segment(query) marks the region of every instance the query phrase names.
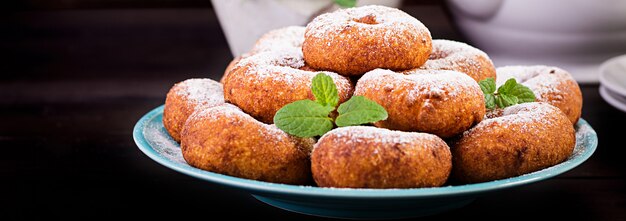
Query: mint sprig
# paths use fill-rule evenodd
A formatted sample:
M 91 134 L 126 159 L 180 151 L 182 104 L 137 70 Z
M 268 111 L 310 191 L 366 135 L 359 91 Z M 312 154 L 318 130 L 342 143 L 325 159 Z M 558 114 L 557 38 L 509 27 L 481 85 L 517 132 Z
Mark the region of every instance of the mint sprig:
M 388 114 L 385 109 L 377 103 L 363 96 L 355 96 L 340 105 L 337 109 L 339 114 L 335 120 L 330 116 L 331 112 L 335 110 L 339 102 L 339 95 L 335 84 L 331 77 L 323 73 L 319 73 L 312 79 L 311 90 L 316 100 L 299 100 L 286 105 L 276 112 L 274 119 L 274 123 L 280 129 L 292 135 L 300 137 L 309 137 L 320 136 L 331 130 L 334 126 L 333 121 L 339 127 L 365 124 L 387 119 Z
M 496 84 L 494 78 L 488 78 L 479 82 L 480 87 L 484 94 L 485 98 L 485 105 L 487 109 L 495 109 L 496 107 L 503 108 L 514 105 L 522 103 L 530 102 L 534 102 L 536 98 L 533 92 L 527 87 L 523 85 L 518 83 L 514 78 L 508 79 L 504 84 L 497 88 L 497 93 L 496 90 Z
M 334 83 L 332 78 L 324 74 L 317 74 L 312 80 L 311 90 L 314 95 L 316 99 L 316 102 L 324 106 L 329 106 L 333 108 L 331 111 L 336 107 L 339 101 L 338 91 Z
M 372 122 L 375 122 L 388 117 L 388 114 L 384 108 L 377 103 L 363 96 L 353 96 L 351 99 L 339 106 L 338 111 L 339 115 L 335 121 L 338 127 L 359 125 Z
M 278 128 L 293 135 L 301 137 L 311 137 L 321 135 L 333 128 L 332 118 L 327 115 L 335 108 L 321 105 L 311 100 L 300 100 L 289 104 L 280 109 L 274 116 L 274 122 Z
M 357 2 L 357 0 L 334 0 L 334 2 L 338 5 L 343 8 L 355 7 Z

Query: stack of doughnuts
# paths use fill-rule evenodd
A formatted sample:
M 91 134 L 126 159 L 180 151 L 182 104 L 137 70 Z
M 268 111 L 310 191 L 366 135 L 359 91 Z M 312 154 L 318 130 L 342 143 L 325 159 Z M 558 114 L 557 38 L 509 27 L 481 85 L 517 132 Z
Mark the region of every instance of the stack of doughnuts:
M 476 48 L 460 42 L 432 39 L 429 30 L 420 21 L 397 9 L 380 6 L 365 6 L 340 10 L 318 16 L 305 27 L 292 26 L 271 31 L 261 37 L 250 52 L 234 59 L 228 66 L 220 83 L 207 79 L 186 80 L 175 85 L 167 95 L 163 120 L 165 128 L 181 146 L 184 159 L 192 166 L 209 171 L 245 178 L 278 183 L 347 188 L 406 188 L 435 187 L 449 184 L 451 179 L 464 183 L 484 182 L 516 176 L 549 167 L 564 161 L 571 155 L 575 144 L 574 124 L 579 120 L 582 104 L 581 94 L 577 84 L 566 71 L 555 67 L 541 66 L 495 68 L 488 55 Z M 310 88 L 313 76 L 321 72 L 331 77 L 337 88 L 340 104 L 355 96 L 364 96 L 385 108 L 389 118 L 367 125 L 335 128 L 320 137 L 301 138 L 290 135 L 273 125 L 273 117 L 280 108 L 295 101 L 314 98 Z M 485 109 L 484 95 L 478 82 L 493 77 L 499 85 L 511 77 L 533 90 L 538 101 L 492 110 Z

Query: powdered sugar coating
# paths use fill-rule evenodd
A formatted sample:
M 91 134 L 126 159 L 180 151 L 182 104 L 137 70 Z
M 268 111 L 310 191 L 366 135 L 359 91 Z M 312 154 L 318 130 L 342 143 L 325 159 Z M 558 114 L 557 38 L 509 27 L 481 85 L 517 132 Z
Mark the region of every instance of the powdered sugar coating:
M 278 50 L 285 48 L 301 48 L 304 38 L 305 27 L 301 26 L 289 26 L 283 28 L 272 30 L 265 34 L 257 41 L 255 45 L 250 52 L 250 54 L 255 54 L 263 52 Z
M 559 119 L 553 116 L 562 114 L 559 109 L 547 103 L 539 102 L 531 102 L 529 103 L 524 103 L 512 106 L 502 109 L 496 109 L 491 111 L 486 114 L 486 118 L 473 128 L 463 133 L 463 135 L 468 136 L 476 130 L 487 128 L 496 127 L 507 128 L 512 125 L 521 125 L 520 129 L 522 133 L 534 134 L 538 131 L 541 131 L 544 127 L 544 125 L 555 125 Z
M 278 142 L 289 139 L 290 137 L 287 133 L 281 130 L 273 124 L 266 124 L 259 121 L 244 112 L 236 106 L 231 104 L 225 103 L 225 104 L 210 108 L 201 109 L 196 111 L 188 118 L 188 122 L 196 122 L 204 120 L 218 121 L 226 119 L 234 120 L 238 119 L 242 119 L 246 121 L 252 122 L 260 126 L 257 134 L 263 135 L 265 139 L 274 141 Z
M 432 134 L 415 132 L 408 132 L 392 130 L 370 126 L 351 126 L 347 127 L 342 127 L 334 129 L 324 135 L 319 139 L 322 140 L 332 135 L 333 139 L 347 140 L 346 145 L 351 145 L 352 142 L 359 143 L 363 141 L 387 144 L 398 144 L 415 142 L 416 140 L 425 141 L 431 141 L 429 142 L 424 142 L 424 144 L 439 142 L 442 139 Z M 317 143 L 314 147 L 317 147 Z M 423 146 L 429 146 L 428 144 Z
M 381 37 L 386 39 L 394 37 L 406 32 L 413 33 L 409 36 L 415 37 L 420 36 L 419 31 L 425 30 L 430 37 L 430 32 L 420 21 L 398 9 L 375 5 L 369 5 L 356 8 L 341 9 L 337 11 L 324 14 L 317 17 L 306 26 L 305 38 L 326 38 L 334 36 L 343 30 L 347 26 L 353 26 L 362 27 L 361 31 L 367 31 L 371 32 L 363 34 L 373 34 L 385 29 Z M 369 24 L 358 22 L 358 20 L 370 16 L 374 18 L 376 24 Z M 426 41 L 426 39 L 409 39 L 414 40 Z
M 213 106 L 218 105 L 224 103 L 224 99 L 223 88 L 222 84 L 211 79 L 203 78 L 195 78 L 186 80 L 175 85 L 173 89 L 178 96 L 182 97 L 187 99 L 189 105 L 197 106 L 198 105 L 206 105 Z
M 246 67 L 246 71 L 244 72 L 245 78 L 253 83 L 259 83 L 269 79 L 275 81 L 286 82 L 288 85 L 303 84 L 310 88 L 311 79 L 320 72 L 315 72 L 302 70 L 298 69 L 305 66 L 305 61 L 302 52 L 299 48 L 284 48 L 280 50 L 269 51 L 257 54 L 243 59 L 236 65 L 235 69 Z M 332 78 L 337 87 L 338 91 L 350 91 L 352 86 L 350 82 L 344 77 L 333 72 L 325 71 L 321 71 Z
M 466 74 L 478 81 L 489 77 L 496 78 L 495 68 L 488 55 L 482 51 L 465 43 L 448 40 L 437 39 L 432 41 L 432 52 L 429 58 L 424 65 L 419 68 L 422 69 L 447 70 L 455 70 Z
M 455 71 L 441 70 L 421 70 L 417 69 L 403 74 L 396 73 L 390 70 L 382 69 L 376 69 L 365 74 L 359 81 L 358 85 L 355 90 L 356 95 L 362 94 L 365 90 L 381 90 L 397 88 L 397 84 L 403 84 L 407 81 L 414 83 L 415 87 L 409 91 L 409 100 L 415 100 L 421 97 L 437 97 L 442 99 L 443 101 L 456 98 L 464 93 L 482 93 L 476 82 L 468 76 Z M 376 84 L 367 83 L 374 81 L 384 81 L 388 83 L 382 88 L 373 88 Z
M 564 70 L 557 67 L 553 67 L 541 65 L 534 66 L 506 66 L 497 68 L 497 79 L 496 83 L 498 87 L 504 84 L 509 78 L 515 78 L 517 82 L 529 87 L 534 93 L 538 101 L 548 101 L 544 97 L 545 95 L 550 94 L 555 95 L 557 99 L 562 99 L 563 93 L 560 89 L 561 84 L 568 82 L 576 82 L 569 73 Z

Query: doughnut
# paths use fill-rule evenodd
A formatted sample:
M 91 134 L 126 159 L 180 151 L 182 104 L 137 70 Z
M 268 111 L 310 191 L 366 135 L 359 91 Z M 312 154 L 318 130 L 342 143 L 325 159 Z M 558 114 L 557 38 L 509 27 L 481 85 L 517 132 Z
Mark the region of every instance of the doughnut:
M 496 79 L 496 71 L 493 63 L 490 59 L 487 54 L 480 50 L 464 43 L 448 40 L 437 39 L 432 41 L 432 52 L 429 58 L 424 65 L 420 67 L 420 69 L 435 70 L 452 70 L 464 73 L 471 77 L 478 82 L 487 78 L 492 78 Z
M 577 83 L 567 71 L 556 67 L 538 65 L 536 66 L 507 66 L 497 68 L 497 79 L 496 84 L 499 86 L 503 84 L 510 78 L 514 78 L 520 83 L 530 88 L 534 93 L 538 102 L 546 102 L 560 109 L 568 118 L 574 124 L 576 124 L 581 115 L 583 100 L 580 88 Z
M 312 78 L 319 72 L 301 70 L 298 68 L 306 68 L 301 50 L 295 49 L 285 49 L 278 51 L 264 52 L 242 59 L 230 73 L 224 82 L 224 94 L 226 101 L 235 104 L 247 113 L 265 123 L 272 123 L 275 113 L 284 106 L 295 101 L 306 99 L 315 100 L 310 88 Z M 346 101 L 351 97 L 353 90 L 353 86 L 349 79 L 332 72 L 323 72 L 332 78 L 337 87 L 340 103 Z
M 485 113 L 484 96 L 477 82 L 468 76 L 455 71 L 441 70 L 421 70 L 417 69 L 406 75 L 383 69 L 377 69 L 364 74 L 357 83 L 354 94 L 364 96 L 376 102 L 385 108 L 388 113 L 388 119 L 374 123 L 375 126 L 396 130 L 432 133 L 443 138 L 448 138 L 456 135 L 468 129 L 476 123 L 481 121 Z
M 163 114 L 163 122 L 164 126 L 170 135 L 175 141 L 180 142 L 180 133 L 186 120 L 196 109 L 216 106 L 225 103 L 222 84 L 221 84 L 210 79 L 188 79 L 174 85 L 167 94 Z
M 258 39 L 251 51 L 240 56 L 235 57 L 229 64 L 225 70 L 220 82 L 222 83 L 225 78 L 239 60 L 242 58 L 259 53 L 270 51 L 280 50 L 284 48 L 296 48 L 301 49 L 304 38 L 305 27 L 301 26 L 288 26 L 286 27 L 272 30 L 268 32 Z
M 296 184 L 311 184 L 310 161 L 310 153 L 315 141 L 311 138 L 299 138 L 291 136 L 279 129 L 274 125 L 261 123 L 231 104 L 225 104 L 216 107 L 199 110 L 193 113 L 186 122 L 182 131 L 181 148 L 183 157 L 188 164 L 194 167 L 209 171 L 237 177 L 277 183 Z
M 517 176 L 552 166 L 564 161 L 572 154 L 576 141 L 574 127 L 564 114 L 557 108 L 546 103 L 532 102 L 511 106 L 492 113 L 484 120 L 460 136 L 460 138 L 452 144 L 453 168 L 452 176 L 457 180 L 466 183 L 483 182 Z
M 323 187 L 358 188 L 404 188 L 435 187 L 443 185 L 449 176 L 452 166 L 451 155 L 448 145 L 439 137 L 425 133 L 394 131 L 386 129 L 367 126 L 353 126 L 335 129 L 323 135 L 314 147 L 311 157 L 311 164 L 313 177 L 318 186 Z
M 361 75 L 366 72 L 377 68 L 381 68 L 401 71 L 420 67 L 428 58 L 431 52 L 431 36 L 429 30 L 418 20 L 400 10 L 383 6 L 366 6 L 339 10 L 321 15 L 312 20 L 306 27 L 302 48 L 305 59 L 309 65 L 315 69 L 332 71 L 344 75 Z

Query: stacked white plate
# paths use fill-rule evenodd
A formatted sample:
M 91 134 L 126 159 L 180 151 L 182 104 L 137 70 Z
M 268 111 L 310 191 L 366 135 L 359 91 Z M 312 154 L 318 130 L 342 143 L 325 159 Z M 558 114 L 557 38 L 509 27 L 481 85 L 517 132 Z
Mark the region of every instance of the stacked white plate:
M 622 55 L 608 60 L 600 66 L 600 73 L 599 78 L 600 84 L 599 91 L 600 89 L 600 94 L 605 101 L 616 108 L 622 111 L 626 112 L 626 55 Z

